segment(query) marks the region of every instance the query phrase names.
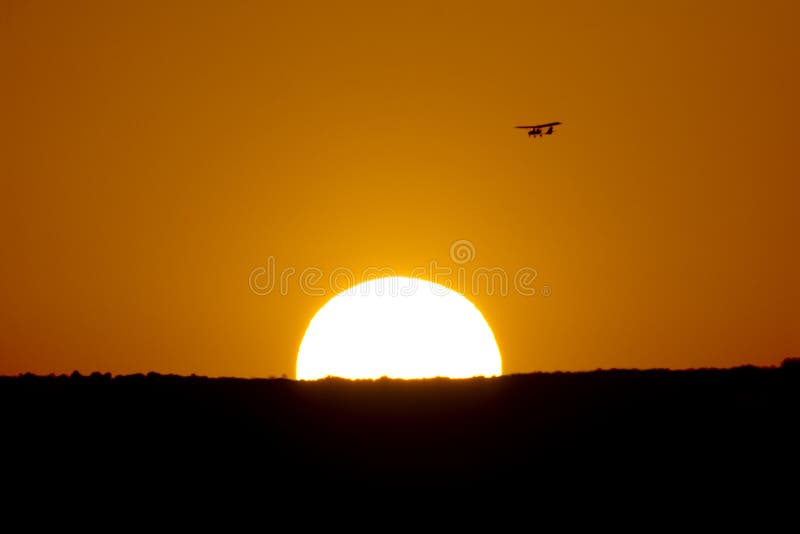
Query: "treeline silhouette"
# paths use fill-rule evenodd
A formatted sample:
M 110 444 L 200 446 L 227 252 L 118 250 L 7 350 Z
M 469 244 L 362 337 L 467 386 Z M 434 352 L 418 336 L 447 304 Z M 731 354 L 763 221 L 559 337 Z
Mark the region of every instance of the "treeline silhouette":
M 796 433 L 800 403 L 800 359 L 775 368 L 742 367 L 724 370 L 613 370 L 578 373 L 543 373 L 463 380 L 403 380 L 349 381 L 336 378 L 306 383 L 283 379 L 248 379 L 189 377 L 156 374 L 116 376 L 110 374 L 0 377 L 0 403 L 4 408 L 4 460 L 14 462 L 34 480 L 70 480 L 76 477 L 103 482 L 103 487 L 138 482 L 166 481 L 183 486 L 246 479 L 283 488 L 336 487 L 349 483 L 364 487 L 448 488 L 521 484 L 567 491 L 616 483 L 643 489 L 665 484 L 749 491 L 772 484 L 795 468 L 799 442 Z

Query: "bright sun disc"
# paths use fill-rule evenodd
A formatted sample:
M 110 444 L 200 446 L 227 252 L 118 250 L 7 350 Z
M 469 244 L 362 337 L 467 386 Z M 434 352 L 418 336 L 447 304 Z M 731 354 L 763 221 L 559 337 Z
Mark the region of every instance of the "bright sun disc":
M 334 297 L 319 310 L 310 322 L 299 349 L 296 374 L 298 379 L 310 380 L 333 376 L 355 379 L 364 378 L 412 378 L 494 376 L 501 374 L 501 356 L 491 328 L 477 308 L 464 296 L 441 285 L 414 278 L 390 277 L 364 282 Z

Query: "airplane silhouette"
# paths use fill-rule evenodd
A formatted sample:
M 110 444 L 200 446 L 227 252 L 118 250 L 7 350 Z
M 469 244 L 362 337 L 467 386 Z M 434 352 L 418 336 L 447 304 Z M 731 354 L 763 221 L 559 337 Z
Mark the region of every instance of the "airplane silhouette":
M 529 137 L 533 136 L 552 135 L 554 126 L 562 124 L 561 122 L 553 122 L 549 123 L 531 126 L 517 126 L 514 128 L 528 129 L 528 135 Z M 543 135 L 542 130 L 543 128 L 547 128 Z

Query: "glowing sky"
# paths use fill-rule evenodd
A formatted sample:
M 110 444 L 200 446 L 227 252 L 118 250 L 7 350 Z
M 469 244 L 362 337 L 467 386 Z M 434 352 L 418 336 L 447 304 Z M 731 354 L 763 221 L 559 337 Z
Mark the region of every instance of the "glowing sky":
M 327 276 L 320 283 L 327 296 L 307 295 L 291 284 L 287 294 L 257 295 L 248 287 L 250 273 L 274 256 L 277 268 L 317 269 L 388 267 L 401 276 L 434 260 L 453 267 L 448 247 L 461 238 L 474 243 L 475 257 L 466 267 L 534 268 L 551 295 L 469 295 L 490 323 L 501 350 L 504 372 L 607 367 L 680 367 L 772 364 L 800 352 L 798 231 L 800 195 L 797 2 L 319 2 L 46 2 L 10 0 L 0 5 L 0 244 L 0 372 L 147 371 L 246 376 L 293 375 L 298 346 L 310 319 L 331 295 Z M 563 120 L 557 135 L 532 142 L 513 125 Z

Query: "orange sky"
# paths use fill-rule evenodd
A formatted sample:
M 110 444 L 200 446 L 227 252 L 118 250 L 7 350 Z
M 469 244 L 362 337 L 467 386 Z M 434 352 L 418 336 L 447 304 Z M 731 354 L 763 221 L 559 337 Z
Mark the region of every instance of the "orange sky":
M 552 295 L 471 295 L 494 329 L 507 372 L 628 367 L 682 367 L 772 364 L 800 352 L 798 253 L 800 43 L 797 2 L 590 2 L 43 2 L 10 0 L 0 6 L 0 123 L 1 147 L 0 373 L 94 371 L 260 376 L 292 374 L 303 329 L 327 297 L 308 296 L 292 285 L 288 294 L 253 295 L 248 286 L 249 273 L 273 255 L 279 268 L 389 267 L 401 275 L 434 260 L 449 266 L 448 246 L 458 238 L 474 242 L 477 256 L 467 267 L 535 268 Z M 532 141 L 513 125 L 557 119 L 565 123 L 555 136 Z

